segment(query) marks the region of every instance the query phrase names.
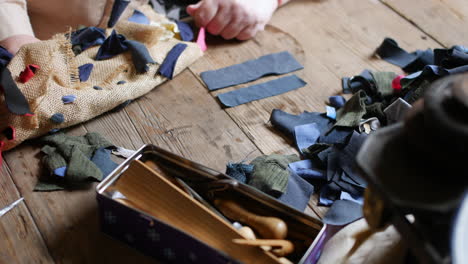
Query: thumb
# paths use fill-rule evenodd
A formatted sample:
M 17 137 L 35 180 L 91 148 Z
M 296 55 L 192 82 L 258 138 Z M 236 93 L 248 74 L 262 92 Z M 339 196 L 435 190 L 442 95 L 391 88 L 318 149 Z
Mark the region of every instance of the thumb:
M 203 1 L 199 1 L 198 3 L 191 5 L 187 6 L 186 11 L 190 16 L 193 16 L 197 10 L 202 4 Z

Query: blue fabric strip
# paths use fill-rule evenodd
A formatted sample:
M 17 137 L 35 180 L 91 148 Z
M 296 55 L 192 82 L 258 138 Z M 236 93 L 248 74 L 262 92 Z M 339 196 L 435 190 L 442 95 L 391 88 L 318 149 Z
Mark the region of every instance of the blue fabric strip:
M 343 107 L 346 102 L 346 99 L 342 96 L 330 96 L 329 98 L 329 102 L 331 106 L 336 108 L 337 109 Z
M 10 61 L 13 57 L 13 55 L 4 48 L 1 45 L 0 47 L 0 70 L 1 72 L 2 68 L 7 66 Z
M 254 60 L 250 60 L 243 63 L 234 65 L 216 70 L 203 72 L 201 73 L 201 77 L 210 91 L 248 82 L 253 81 L 267 75 L 278 75 L 287 73 L 301 69 L 303 69 L 303 67 L 288 51 L 266 55 Z
M 182 43 L 178 43 L 170 50 L 163 62 L 158 70 L 158 74 L 159 73 L 163 76 L 169 79 L 173 79 L 173 74 L 177 61 L 179 57 L 186 48 L 187 44 Z
M 133 40 L 125 40 L 124 43 L 130 50 L 132 55 L 132 60 L 134 65 L 137 72 L 138 73 L 143 73 L 148 72 L 149 68 L 148 64 L 152 64 L 156 63 L 151 56 L 148 50 L 145 45 L 137 41 Z
M 307 180 L 326 180 L 326 178 L 325 171 L 317 165 L 312 162 L 312 160 L 302 160 L 300 161 L 295 162 L 288 164 L 289 168 L 299 176 L 304 179 Z
M 117 34 L 115 30 L 113 30 L 111 34 L 104 42 L 100 47 L 97 53 L 95 60 L 102 60 L 110 58 L 126 51 L 129 48 L 124 44 L 125 40 L 125 38 L 122 34 Z
M 16 83 L 11 75 L 11 73 L 7 67 L 4 67 L 0 73 L 0 87 L 3 87 L 3 91 L 6 104 L 8 109 L 11 113 L 19 115 L 32 114 L 30 110 L 28 101 L 16 84 Z
M 94 45 L 99 45 L 103 44 L 106 38 L 105 32 L 104 29 L 95 27 L 88 27 L 71 33 L 71 41 L 72 45 L 79 45 L 81 46 L 81 50 L 83 51 Z
M 295 134 L 296 144 L 298 149 L 302 154 L 302 150 L 316 143 L 321 133 L 316 123 L 310 123 L 312 124 L 308 124 L 297 126 L 295 128 Z
M 128 21 L 141 24 L 146 24 L 146 25 L 150 24 L 150 20 L 141 12 L 135 9 L 131 17 L 128 18 Z
M 94 66 L 93 64 L 89 63 L 87 64 L 85 64 L 78 67 L 79 72 L 79 76 L 80 82 L 84 82 L 88 80 Z
M 219 100 L 224 106 L 229 107 L 233 107 L 238 105 L 247 103 L 253 101 L 277 95 L 291 91 L 297 89 L 306 85 L 306 82 L 301 79 L 295 75 L 292 75 L 255 85 L 229 92 L 218 95 Z
M 184 41 L 192 41 L 194 38 L 194 33 L 190 25 L 187 23 L 180 21 L 175 21 L 175 22 L 177 25 L 180 32 L 181 39 Z
M 120 17 L 130 3 L 130 0 L 115 0 L 108 23 L 108 27 L 110 28 L 115 26 L 115 25 L 118 21 Z

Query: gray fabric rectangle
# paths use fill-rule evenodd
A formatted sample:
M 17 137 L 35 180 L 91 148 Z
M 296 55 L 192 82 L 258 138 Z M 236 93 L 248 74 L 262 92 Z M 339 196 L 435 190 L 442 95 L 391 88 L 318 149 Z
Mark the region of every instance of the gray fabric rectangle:
M 256 80 L 267 75 L 278 75 L 287 73 L 304 68 L 289 52 L 285 51 L 284 52 L 276 53 L 263 56 L 256 59 L 247 61 L 243 63 L 234 65 L 216 70 L 202 72 L 201 77 L 207 86 L 209 90 L 215 90 L 252 81 Z
M 243 104 L 253 101 L 281 94 L 293 90 L 297 89 L 306 85 L 306 82 L 295 75 L 292 75 L 266 82 L 229 92 L 218 95 L 218 97 L 222 104 L 227 107 L 232 107 Z

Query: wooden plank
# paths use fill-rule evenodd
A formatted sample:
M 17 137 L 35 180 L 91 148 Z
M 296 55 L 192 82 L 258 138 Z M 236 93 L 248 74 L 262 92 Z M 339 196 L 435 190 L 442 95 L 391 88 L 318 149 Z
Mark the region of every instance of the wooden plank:
M 4 215 L 0 217 L 0 263 L 55 263 L 52 259 L 37 227 L 29 212 L 24 200 Z M 7 164 L 4 163 L 0 171 L 0 210 L 17 200 L 21 197 L 11 178 L 11 174 Z
M 264 154 L 279 153 L 284 154 L 297 153 L 292 144 L 273 129 L 268 122 L 272 110 L 276 108 L 291 113 L 298 114 L 304 110 L 324 112 L 325 103 L 328 97 L 341 91 L 340 77 L 355 75 L 366 69 L 401 72 L 397 67 L 372 57 L 373 52 L 386 36 L 398 37 L 403 47 L 410 49 L 440 46 L 429 38 L 421 38 L 422 33 L 407 21 L 389 10 L 382 3 L 374 1 L 350 1 L 330 0 L 328 1 L 294 1 L 278 10 L 274 16 L 269 27 L 252 40 L 243 42 L 231 41 L 223 41 L 218 38 L 208 38 L 208 53 L 189 68 L 198 76 L 203 71 L 217 69 L 270 53 L 288 50 L 304 65 L 305 69 L 295 73 L 309 83 L 306 87 L 282 95 L 253 102 L 225 110 Z M 213 92 L 212 96 L 222 93 L 252 84 L 250 83 Z M 313 210 L 323 213 L 324 209 L 312 204 Z M 267 77 L 252 83 L 262 82 L 278 77 Z
M 41 232 L 53 258 L 59 263 L 109 263 L 154 263 L 154 261 L 121 243 L 110 238 L 100 232 L 97 211 L 96 194 L 94 189 L 96 184 L 91 184 L 83 190 L 48 192 L 32 192 L 35 185 L 43 170 L 40 164 L 39 146 L 32 141 L 28 142 L 5 154 L 5 160 L 14 170 L 13 179 L 24 197 L 33 217 Z M 104 124 L 113 123 L 108 120 L 114 118 L 114 132 L 106 135 L 102 134 L 112 141 L 116 141 L 116 136 L 120 136 L 120 132 L 126 131 L 125 122 L 126 113 L 122 112 L 107 114 L 95 120 L 104 119 Z M 76 135 L 83 135 L 87 131 L 84 126 L 78 126 L 71 129 L 66 133 Z M 37 263 L 33 257 L 23 262 L 17 263 Z M 92 123 L 97 121 L 92 121 L 89 126 L 95 128 L 97 133 L 99 126 Z M 126 147 L 130 147 L 131 140 L 121 139 L 126 142 Z M 25 253 L 24 258 L 29 257 Z
M 384 3 L 420 28 L 436 40 L 448 48 L 454 45 L 463 45 L 468 46 L 468 4 L 466 0 L 413 0 L 409 1 L 401 0 L 380 0 Z

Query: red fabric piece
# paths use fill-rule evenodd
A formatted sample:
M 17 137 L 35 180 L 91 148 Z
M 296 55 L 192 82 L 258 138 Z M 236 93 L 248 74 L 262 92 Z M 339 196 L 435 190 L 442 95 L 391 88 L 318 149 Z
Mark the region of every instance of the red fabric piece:
M 203 27 L 201 27 L 198 34 L 197 40 L 196 42 L 202 51 L 206 51 L 207 50 L 207 46 L 205 40 L 205 28 Z
M 40 68 L 38 65 L 30 64 L 26 66 L 25 70 L 22 71 L 19 76 L 19 80 L 21 83 L 25 83 L 31 79 L 35 74 L 36 70 Z
M 392 87 L 394 90 L 394 92 L 400 92 L 402 88 L 400 80 L 406 76 L 404 75 L 399 75 L 393 79 L 392 83 Z

